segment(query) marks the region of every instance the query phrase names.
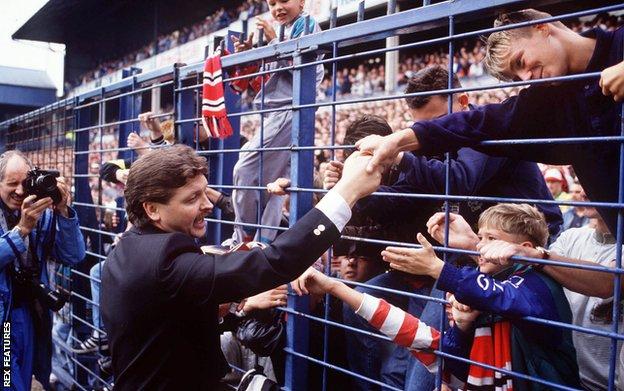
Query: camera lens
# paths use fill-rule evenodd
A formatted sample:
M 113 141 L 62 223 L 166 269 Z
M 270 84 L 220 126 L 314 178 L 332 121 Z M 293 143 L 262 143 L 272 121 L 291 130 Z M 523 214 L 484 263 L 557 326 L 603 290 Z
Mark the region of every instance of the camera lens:
M 42 189 L 44 189 L 47 191 L 51 191 L 55 189 L 57 185 L 57 183 L 56 178 L 51 175 L 40 175 L 37 179 L 37 186 Z

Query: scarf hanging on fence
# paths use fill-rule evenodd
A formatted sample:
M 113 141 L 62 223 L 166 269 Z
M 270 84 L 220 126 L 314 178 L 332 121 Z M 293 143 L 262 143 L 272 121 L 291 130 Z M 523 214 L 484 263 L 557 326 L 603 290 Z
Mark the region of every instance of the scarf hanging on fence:
M 202 123 L 211 138 L 225 138 L 232 135 L 233 131 L 227 116 L 224 98 L 224 91 L 222 79 L 222 72 L 219 52 L 215 52 L 206 59 L 204 69 L 203 78 Z
M 495 323 L 491 326 L 479 327 L 475 330 L 475 334 L 473 343 L 469 358 L 476 362 L 510 370 L 512 357 L 511 352 L 511 325 L 509 321 L 501 321 Z M 512 379 L 508 375 L 475 365 L 470 365 L 469 370 L 468 377 L 465 388 L 468 391 L 475 390 L 513 391 Z

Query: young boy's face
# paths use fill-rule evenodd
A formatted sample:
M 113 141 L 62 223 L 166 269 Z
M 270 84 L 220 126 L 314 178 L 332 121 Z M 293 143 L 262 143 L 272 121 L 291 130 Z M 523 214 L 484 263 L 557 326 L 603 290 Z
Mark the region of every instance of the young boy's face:
M 276 21 L 281 25 L 289 24 L 300 15 L 303 10 L 305 4 L 305 0 L 267 0 L 270 12 L 275 21 Z
M 562 76 L 569 74 L 568 63 L 568 55 L 560 40 L 551 34 L 548 25 L 539 25 L 534 27 L 529 27 L 531 33 L 515 36 L 512 40 L 509 57 L 509 65 L 505 73 L 515 80 L 528 80 Z
M 508 233 L 496 228 L 486 226 L 484 227 L 479 227 L 478 236 L 480 240 L 477 246 L 477 250 L 479 250 L 488 243 L 495 240 L 500 240 L 511 243 L 522 244 L 527 241 L 517 235 Z M 478 264 L 480 272 L 490 275 L 492 275 L 508 267 L 508 265 L 500 265 L 484 261 L 481 257 L 478 258 Z

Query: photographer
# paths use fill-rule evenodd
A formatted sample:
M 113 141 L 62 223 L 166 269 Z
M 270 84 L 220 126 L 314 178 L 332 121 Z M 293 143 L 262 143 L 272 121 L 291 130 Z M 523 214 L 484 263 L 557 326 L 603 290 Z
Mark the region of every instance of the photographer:
M 4 321 L 10 322 L 11 338 L 11 384 L 13 390 L 30 390 L 32 375 L 43 384 L 48 384 L 51 368 L 51 311 L 60 309 L 64 302 L 61 292 L 52 292 L 49 288 L 46 260 L 50 257 L 70 264 L 81 262 L 85 255 L 85 248 L 76 213 L 68 205 L 70 201 L 70 191 L 63 179 L 49 172 L 33 172 L 31 163 L 21 152 L 14 150 L 0 154 L 0 204 L 2 211 L 0 215 L 0 315 Z

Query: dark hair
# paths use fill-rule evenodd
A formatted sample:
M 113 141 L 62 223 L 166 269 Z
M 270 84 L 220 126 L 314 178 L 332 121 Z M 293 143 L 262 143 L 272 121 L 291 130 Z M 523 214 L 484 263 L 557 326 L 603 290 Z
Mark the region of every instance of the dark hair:
M 343 142 L 344 145 L 353 145 L 359 140 L 370 135 L 377 135 L 384 136 L 392 134 L 392 129 L 389 125 L 386 120 L 381 117 L 373 115 L 364 115 L 351 123 L 346 130 L 345 136 Z M 351 150 L 345 150 L 344 154 L 347 158 L 353 151 Z
M 184 186 L 190 178 L 194 178 L 201 174 L 206 175 L 208 168 L 206 159 L 197 155 L 193 149 L 183 144 L 173 146 L 150 151 L 134 163 L 130 169 L 125 190 L 126 208 L 129 220 L 135 226 L 142 228 L 149 224 L 150 220 L 145 211 L 142 203 L 149 202 L 168 203 L 176 189 Z
M 419 71 L 408 80 L 408 84 L 405 91 L 405 94 L 429 91 L 448 89 L 448 72 L 446 68 L 438 65 L 434 65 L 425 68 Z M 429 95 L 425 96 L 414 96 L 405 98 L 410 109 L 419 109 L 426 105 L 434 95 Z M 455 74 L 453 74 L 452 88 L 461 88 L 461 83 Z

